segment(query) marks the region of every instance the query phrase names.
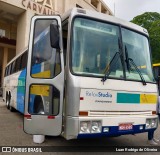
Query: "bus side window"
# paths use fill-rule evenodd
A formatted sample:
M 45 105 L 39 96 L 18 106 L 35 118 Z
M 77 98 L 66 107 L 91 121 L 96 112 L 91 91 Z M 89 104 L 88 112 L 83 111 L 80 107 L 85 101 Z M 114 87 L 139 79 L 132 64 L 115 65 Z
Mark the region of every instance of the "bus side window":
M 8 75 L 12 74 L 11 73 L 11 68 L 12 64 L 10 64 L 8 70 Z
M 18 72 L 20 70 L 21 64 L 21 57 L 18 57 L 16 61 L 15 72 Z
M 22 55 L 21 60 L 21 69 L 22 69 L 26 68 L 27 64 L 27 58 L 28 52 L 27 51 Z
M 8 66 L 5 68 L 5 76 L 4 74 L 5 78 L 7 76 Z
M 13 64 L 10 66 L 12 66 L 11 69 L 11 74 L 15 73 L 14 72 L 15 66 L 15 61 L 11 63 Z
M 6 76 L 10 75 L 9 74 L 9 66 L 8 64 L 7 69 Z
M 12 69 L 11 74 L 15 73 L 16 69 L 16 62 L 15 60 L 12 64 Z

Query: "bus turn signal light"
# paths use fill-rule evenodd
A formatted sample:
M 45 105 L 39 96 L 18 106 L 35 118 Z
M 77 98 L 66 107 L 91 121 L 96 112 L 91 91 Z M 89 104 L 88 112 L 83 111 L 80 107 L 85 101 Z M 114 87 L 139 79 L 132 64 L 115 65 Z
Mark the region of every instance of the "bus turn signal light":
M 88 112 L 82 111 L 80 111 L 79 114 L 79 116 L 88 116 Z
M 152 115 L 156 115 L 158 113 L 156 111 L 152 111 Z

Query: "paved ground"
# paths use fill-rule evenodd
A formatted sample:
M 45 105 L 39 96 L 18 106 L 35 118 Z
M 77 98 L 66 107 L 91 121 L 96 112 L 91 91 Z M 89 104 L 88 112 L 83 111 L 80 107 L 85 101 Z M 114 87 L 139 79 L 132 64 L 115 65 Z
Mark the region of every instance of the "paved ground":
M 123 136 L 111 138 L 95 139 L 90 139 L 72 140 L 68 141 L 66 140 L 62 137 L 46 137 L 45 143 L 41 144 L 34 144 L 32 140 L 32 136 L 25 133 L 24 134 L 23 127 L 23 115 L 17 112 L 15 112 L 11 113 L 6 107 L 4 103 L 3 101 L 2 103 L 2 98 L 0 98 L 0 146 L 76 146 L 90 146 L 94 148 L 94 146 L 134 146 L 132 147 L 139 146 L 151 146 L 147 144 L 147 133 L 132 135 Z M 160 126 L 159 126 L 155 133 L 155 137 L 160 138 Z M 159 145 L 157 146 L 160 146 L 160 142 Z

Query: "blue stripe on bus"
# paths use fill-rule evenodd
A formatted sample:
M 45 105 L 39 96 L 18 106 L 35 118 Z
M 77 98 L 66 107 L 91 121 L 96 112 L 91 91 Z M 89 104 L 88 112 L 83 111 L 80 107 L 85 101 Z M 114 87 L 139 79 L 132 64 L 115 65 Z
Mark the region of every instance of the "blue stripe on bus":
M 25 96 L 25 92 L 26 76 L 26 69 L 25 69 L 23 70 L 22 70 L 18 78 L 17 94 L 17 108 L 16 108 L 19 112 L 24 113 L 24 108 Z M 32 67 L 32 74 L 35 74 L 41 72 L 41 64 L 38 64 L 34 65 L 34 67 Z M 32 113 L 33 113 L 33 102 L 30 102 L 31 105 L 29 105 L 29 112 Z M 30 98 L 30 99 L 34 101 L 34 99 L 35 95 L 31 95 Z
M 32 74 L 36 74 L 41 72 L 41 64 L 34 64 L 36 65 L 32 66 L 31 73 Z
M 24 107 L 25 93 L 25 89 L 26 75 L 26 69 L 25 69 L 23 70 L 22 70 L 20 74 L 18 79 L 17 94 L 17 110 L 22 113 L 24 113 Z
M 31 94 L 30 93 L 29 103 L 29 107 L 28 112 L 30 113 L 34 113 L 33 108 L 34 110 L 34 103 L 35 95 Z
M 120 131 L 118 128 L 118 126 L 110 126 L 102 127 L 102 131 L 101 133 L 97 133 L 83 134 L 78 134 L 77 138 L 92 138 L 107 137 L 111 137 L 115 136 L 113 137 L 124 135 L 132 134 L 136 134 L 145 132 L 154 131 L 156 130 L 156 128 L 152 129 L 145 129 L 145 124 L 141 124 L 143 125 L 134 125 L 132 130 Z M 109 127 L 109 132 L 103 132 L 103 129 L 107 127 Z M 140 131 L 140 126 L 143 126 L 143 129 L 141 130 Z
M 17 110 L 22 113 L 24 113 L 24 94 L 22 93 L 18 93 L 17 96 Z

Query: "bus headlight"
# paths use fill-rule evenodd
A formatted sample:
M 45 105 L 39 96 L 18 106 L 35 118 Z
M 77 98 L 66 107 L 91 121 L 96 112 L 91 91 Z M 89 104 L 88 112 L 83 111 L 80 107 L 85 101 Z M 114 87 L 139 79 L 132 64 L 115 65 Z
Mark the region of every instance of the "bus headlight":
M 153 119 L 147 119 L 146 122 L 146 129 L 156 128 L 157 126 L 157 119 L 155 118 Z
M 80 129 L 79 133 L 82 134 L 86 134 L 91 133 L 89 134 L 94 133 L 100 133 L 102 128 L 102 124 L 101 121 L 97 120 L 92 120 L 94 121 L 80 121 L 80 127 L 79 131 Z
M 151 122 L 151 126 L 152 128 L 156 128 L 157 126 L 157 119 L 152 119 Z
M 100 133 L 101 131 L 101 121 L 93 121 L 92 124 L 91 129 L 91 133 Z
M 90 133 L 90 129 L 91 123 L 90 121 L 83 121 L 81 122 L 80 123 L 80 133 Z
M 146 122 L 146 129 L 150 129 L 151 128 L 151 124 L 149 119 L 147 119 Z

